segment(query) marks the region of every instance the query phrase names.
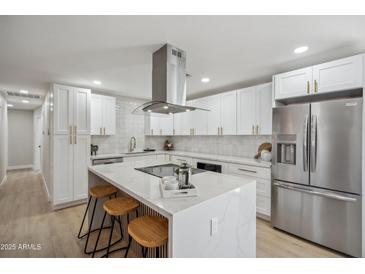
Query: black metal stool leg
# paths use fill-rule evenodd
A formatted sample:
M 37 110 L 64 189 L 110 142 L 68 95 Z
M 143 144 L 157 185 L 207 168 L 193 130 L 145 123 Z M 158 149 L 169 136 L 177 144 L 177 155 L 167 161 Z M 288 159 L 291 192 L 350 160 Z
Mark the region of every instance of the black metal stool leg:
M 88 202 L 83 218 L 79 231 L 78 236 L 76 236 L 80 239 L 86 235 L 87 233 L 82 236 L 80 236 L 80 235 L 82 231 L 82 227 L 83 229 L 85 219 L 90 205 L 92 197 L 90 196 L 88 200 Z
M 127 258 L 131 243 L 132 239 L 130 235 L 129 234 L 128 241 L 128 245 L 125 253 L 124 258 Z
M 107 213 L 105 212 L 102 220 L 101 227 L 98 234 L 94 249 L 92 253 L 92 257 L 96 256 L 95 255 L 95 251 L 96 252 L 99 239 L 102 232 L 103 227 L 106 216 Z
M 119 220 L 119 226 L 121 235 L 121 239 L 124 239 L 123 231 L 122 227 L 122 223 L 120 215 L 118 218 Z
M 158 246 L 156 249 L 156 258 L 159 258 L 160 256 L 160 250 Z
M 111 218 L 112 220 L 110 234 L 108 244 L 107 251 L 105 255 L 106 258 L 108 258 L 110 248 L 111 244 L 112 237 L 114 228 L 115 218 L 116 217 L 110 216 L 113 218 Z
M 87 236 L 87 238 L 84 249 L 84 253 L 88 254 L 87 252 L 87 248 L 90 235 L 90 233 L 92 226 L 93 221 L 96 207 L 98 199 L 95 199 L 95 201 L 92 214 L 91 220 L 89 226 L 89 230 Z
M 148 249 L 144 247 L 142 247 L 142 254 L 143 258 L 146 258 L 147 257 L 147 253 Z

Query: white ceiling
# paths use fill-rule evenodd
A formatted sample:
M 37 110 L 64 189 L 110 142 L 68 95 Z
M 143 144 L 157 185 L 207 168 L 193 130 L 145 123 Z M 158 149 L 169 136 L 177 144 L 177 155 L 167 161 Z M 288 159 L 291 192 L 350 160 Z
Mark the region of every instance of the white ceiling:
M 20 89 L 26 89 L 33 93 L 45 94 L 50 82 L 63 83 L 93 88 L 120 95 L 142 98 L 151 98 L 151 89 L 152 53 L 167 42 L 187 51 L 187 72 L 193 76 L 188 79 L 188 97 L 193 98 L 226 90 L 270 81 L 273 74 L 358 53 L 365 52 L 365 16 L 0 16 L 0 89 L 16 91 Z M 309 51 L 300 55 L 294 55 L 293 49 L 302 45 L 309 45 Z M 207 84 L 200 83 L 203 76 L 211 77 L 211 82 Z M 103 81 L 101 86 L 93 85 L 93 80 Z

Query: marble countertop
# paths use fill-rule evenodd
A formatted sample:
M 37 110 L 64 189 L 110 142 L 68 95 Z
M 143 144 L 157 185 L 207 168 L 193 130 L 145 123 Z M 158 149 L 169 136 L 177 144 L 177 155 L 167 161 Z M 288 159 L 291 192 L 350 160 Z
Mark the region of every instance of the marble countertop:
M 150 207 L 156 210 L 161 214 L 165 216 L 171 216 L 186 209 L 232 191 L 240 191 L 242 186 L 248 184 L 255 183 L 255 180 L 251 177 L 229 175 L 211 172 L 203 172 L 192 176 L 192 182 L 198 189 L 199 196 L 194 197 L 162 198 L 159 185 L 160 178 L 135 170 L 135 168 L 168 163 L 164 161 L 150 160 L 137 161 L 95 166 L 89 167 L 89 171 L 115 186 Z
M 148 155 L 165 154 L 183 156 L 194 158 L 205 159 L 207 160 L 218 161 L 229 163 L 243 164 L 248 165 L 261 167 L 270 168 L 271 166 L 271 162 L 267 162 L 251 158 L 232 156 L 220 155 L 201 153 L 194 152 L 178 151 L 153 151 L 155 152 L 132 153 L 126 153 L 106 154 L 102 154 L 94 156 L 91 156 L 91 159 L 102 159 L 120 157 L 134 157 Z

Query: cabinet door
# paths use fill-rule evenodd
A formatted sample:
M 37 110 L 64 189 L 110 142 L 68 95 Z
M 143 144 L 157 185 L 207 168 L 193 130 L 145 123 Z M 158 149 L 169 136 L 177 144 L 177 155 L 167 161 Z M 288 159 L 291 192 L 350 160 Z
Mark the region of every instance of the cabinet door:
M 256 91 L 254 87 L 247 88 L 241 89 L 237 91 L 237 135 L 250 135 L 255 134 L 255 128 L 257 124 L 256 114 L 257 110 L 256 95 Z
M 237 133 L 237 126 L 236 122 L 237 112 L 236 110 L 237 106 L 236 102 L 237 100 L 236 96 L 237 92 L 235 91 L 231 91 L 233 92 L 228 92 L 221 94 L 221 120 L 222 134 L 225 135 L 236 135 Z
M 162 119 L 158 116 L 154 116 L 154 114 L 153 113 L 151 117 L 150 115 L 150 125 L 151 135 L 161 135 L 162 132 L 161 127 L 161 123 L 160 119 Z
M 220 95 L 213 95 L 215 96 L 210 96 L 206 98 L 207 109 L 211 110 L 207 113 L 208 119 L 207 134 L 210 135 L 218 135 L 219 133 L 219 128 L 221 125 L 221 120 L 220 122 L 221 114 L 221 106 Z
M 296 97 L 305 96 L 313 91 L 312 82 L 312 66 L 307 68 L 301 69 L 280 74 L 274 76 L 275 92 L 275 98 L 276 100 L 280 99 L 284 99 Z
M 174 116 L 173 121 L 175 132 L 174 136 L 175 135 L 189 135 L 193 132 L 191 131 L 192 127 L 192 112 L 183 112 L 181 113 L 177 113 L 172 116 Z M 188 106 L 191 106 L 193 102 L 189 101 L 187 103 Z
M 170 115 L 163 117 L 160 118 L 160 124 L 162 131 L 162 135 L 173 135 L 173 116 L 171 113 Z
M 102 99 L 102 103 L 103 113 L 102 118 L 103 116 L 103 122 L 102 122 L 104 130 L 104 135 L 115 135 L 116 127 L 116 99 L 115 97 L 103 96 Z
M 103 134 L 102 127 L 102 114 L 103 116 L 102 107 L 102 97 L 98 95 L 92 94 L 91 97 L 91 135 L 101 135 Z
M 196 110 L 192 112 L 192 122 L 193 134 L 196 135 L 207 135 L 208 121 L 208 111 L 198 110 Z M 201 98 L 193 101 L 193 106 L 198 108 L 207 109 L 206 98 Z
M 73 145 L 73 160 L 74 164 L 73 167 L 73 199 L 76 200 L 86 199 L 88 195 L 88 169 L 90 158 L 90 136 L 86 135 L 77 135 L 75 141 Z
M 271 135 L 272 133 L 272 86 L 270 82 L 269 84 L 265 84 L 257 86 L 256 87 L 256 95 L 257 109 L 256 109 L 258 132 L 257 134 L 262 135 Z
M 73 88 L 71 87 L 59 85 L 54 85 L 53 90 L 54 88 L 54 133 L 59 134 L 68 135 L 70 132 L 70 127 L 73 126 L 73 109 L 74 97 Z
M 313 67 L 314 92 L 322 93 L 353 89 L 358 88 L 362 88 L 363 66 L 363 56 L 361 55 L 351 57 L 342 59 L 318 65 Z
M 54 205 L 70 202 L 73 200 L 73 149 L 72 140 L 69 135 L 54 135 L 54 157 L 53 180 L 54 184 L 53 189 L 53 195 Z
M 74 98 L 73 107 L 74 107 L 73 118 L 73 123 L 72 125 L 76 127 L 77 133 L 78 134 L 82 134 L 89 135 L 90 133 L 90 101 L 91 93 L 90 89 L 76 88 L 74 88 L 74 95 L 73 93 Z

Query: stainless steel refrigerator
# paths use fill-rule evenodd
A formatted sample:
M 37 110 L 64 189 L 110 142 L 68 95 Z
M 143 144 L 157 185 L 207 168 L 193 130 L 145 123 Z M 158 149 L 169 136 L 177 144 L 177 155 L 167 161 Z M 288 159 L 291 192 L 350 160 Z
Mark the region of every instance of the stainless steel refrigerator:
M 362 239 L 361 235 L 362 221 L 362 98 L 352 98 L 278 107 L 273 109 L 273 128 L 272 193 L 272 205 L 271 220 L 272 226 L 325 246 L 353 256 L 360 257 L 362 253 Z

